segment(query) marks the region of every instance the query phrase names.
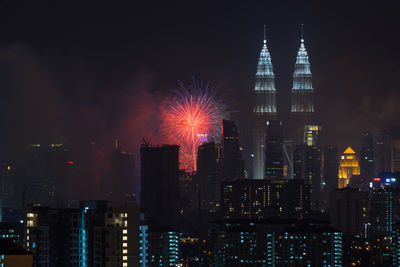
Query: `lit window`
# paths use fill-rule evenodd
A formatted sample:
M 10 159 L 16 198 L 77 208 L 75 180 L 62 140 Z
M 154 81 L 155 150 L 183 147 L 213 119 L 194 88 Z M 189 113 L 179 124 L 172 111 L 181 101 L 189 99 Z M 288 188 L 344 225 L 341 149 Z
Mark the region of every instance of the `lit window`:
M 127 241 L 128 237 L 127 239 L 127 236 L 123 236 L 123 241 Z
M 123 234 L 127 234 L 128 230 L 127 229 L 123 229 Z
M 128 259 L 128 257 L 127 256 L 123 256 L 123 261 L 127 261 Z
M 128 250 L 127 249 L 123 249 L 123 252 L 121 253 L 126 254 L 128 253 Z
M 127 243 L 125 242 L 121 245 L 126 248 L 127 247 Z

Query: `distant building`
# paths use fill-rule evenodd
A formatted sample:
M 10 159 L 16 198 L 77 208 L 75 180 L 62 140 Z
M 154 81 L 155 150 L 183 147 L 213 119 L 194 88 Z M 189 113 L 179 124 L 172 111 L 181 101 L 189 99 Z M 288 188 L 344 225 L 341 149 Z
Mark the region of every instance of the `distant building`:
M 322 186 L 321 181 L 321 156 L 322 158 L 321 148 L 318 146 L 309 146 L 305 144 L 297 145 L 294 150 L 294 179 L 301 179 L 310 186 L 311 202 L 311 210 L 319 210 L 322 208 L 321 201 L 321 190 Z
M 325 188 L 325 192 L 330 192 L 337 188 L 338 186 L 338 173 L 339 169 L 338 154 L 337 147 L 335 146 L 329 146 L 324 148 L 324 180 L 326 185 Z
M 41 203 L 42 205 L 61 206 L 60 204 L 67 198 L 69 189 L 69 179 L 68 170 L 71 163 L 68 158 L 68 150 L 63 143 L 56 143 L 52 144 L 30 144 L 25 158 L 21 172 L 23 176 L 25 189 L 26 188 L 30 190 L 26 190 L 26 199 L 27 203 Z
M 304 184 L 302 180 L 293 180 L 276 182 L 265 180 L 244 179 L 230 182 L 223 182 L 222 186 L 221 205 L 221 210 L 224 218 L 229 219 L 265 219 L 271 217 L 277 217 L 303 219 L 310 213 L 310 203 L 309 186 Z
M 367 181 L 370 182 L 374 176 L 374 141 L 373 137 L 371 133 L 366 131 L 367 132 L 363 132 L 361 141 L 360 162 L 360 173 L 363 178 Z
M 314 90 L 312 84 L 312 74 L 310 68 L 310 64 L 307 51 L 304 43 L 304 39 L 302 38 L 295 65 L 293 77 L 293 86 L 291 92 L 291 100 L 292 132 L 292 138 L 294 146 L 304 143 L 304 130 L 306 125 L 314 124 L 313 118 L 315 109 L 314 106 Z
M 206 210 L 207 210 L 211 213 L 215 213 L 219 210 L 221 182 L 222 178 L 220 168 L 221 170 L 221 146 L 212 142 L 208 142 L 210 143 L 205 143 L 199 146 L 198 150 L 196 179 L 199 186 L 200 192 L 193 191 L 190 197 L 193 199 L 200 195 L 200 208 Z M 238 162 L 236 162 L 237 167 Z
M 213 266 L 312 266 L 342 266 L 342 236 L 341 232 L 337 230 L 318 223 L 300 223 L 296 221 L 277 219 L 269 219 L 265 220 L 225 220 L 216 223 L 212 232 L 215 242 L 215 250 Z
M 362 236 L 366 234 L 366 223 L 368 223 L 369 201 L 369 192 L 362 191 L 361 189 L 347 187 L 340 189 L 336 189 L 331 193 L 330 208 L 330 217 L 332 225 L 336 228 L 342 231 L 344 235 L 360 235 Z
M 111 155 L 110 166 L 111 176 L 110 174 L 111 182 L 110 187 L 107 189 L 111 190 L 111 199 L 116 203 L 123 204 L 121 203 L 132 202 L 135 200 L 136 185 L 135 180 L 135 160 L 134 155 L 128 152 L 122 151 L 117 145 L 115 149 Z
M 234 121 L 222 119 L 222 142 L 223 158 L 222 156 L 223 164 L 223 180 L 234 180 L 243 178 L 243 161 L 240 148 L 239 139 L 239 134 L 238 129 Z
M 391 188 L 381 189 L 376 190 L 372 191 L 370 195 L 370 210 L 369 214 L 371 226 L 371 236 L 381 238 L 387 241 L 386 243 L 390 243 L 389 240 L 392 232 L 392 228 L 394 219 L 394 193 Z
M 266 154 L 265 157 L 265 178 L 269 180 L 274 180 L 276 181 L 284 179 L 283 170 L 284 161 L 283 138 L 283 133 L 282 122 L 278 121 L 269 121 L 267 124 L 265 147 Z
M 267 121 L 276 119 L 277 117 L 276 97 L 275 78 L 270 54 L 267 47 L 267 42 L 264 28 L 264 38 L 262 50 L 261 50 L 257 67 L 256 77 L 254 90 L 255 96 L 255 104 L 253 109 L 254 121 L 254 136 L 252 153 L 254 154 L 253 166 L 252 170 L 253 174 L 253 179 L 264 179 L 265 163 L 265 141 Z
M 163 225 L 173 225 L 176 218 L 180 211 L 179 198 L 179 147 L 177 146 L 164 145 L 160 147 L 154 147 L 142 146 L 140 152 L 141 150 L 141 199 L 140 204 L 145 213 L 147 218 L 154 220 Z
M 348 147 L 344 152 L 340 159 L 339 171 L 338 188 L 340 189 L 345 187 L 348 185 L 352 175 L 360 175 L 360 168 L 358 160 L 357 160 L 355 151 L 350 147 Z

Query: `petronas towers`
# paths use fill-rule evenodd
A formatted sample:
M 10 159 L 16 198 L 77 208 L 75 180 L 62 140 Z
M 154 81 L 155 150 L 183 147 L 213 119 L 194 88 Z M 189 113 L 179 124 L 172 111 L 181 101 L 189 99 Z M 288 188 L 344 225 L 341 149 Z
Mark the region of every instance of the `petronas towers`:
M 268 50 L 264 27 L 264 36 L 263 45 L 258 62 L 254 89 L 255 95 L 255 104 L 253 110 L 255 126 L 254 124 L 253 157 L 253 179 L 265 179 L 265 142 L 267 126 L 269 122 L 277 120 L 279 118 L 277 110 L 276 99 L 277 91 L 275 85 L 275 78 L 271 56 Z M 303 36 L 302 36 L 299 50 L 298 51 L 293 76 L 293 85 L 291 91 L 291 132 L 290 136 L 292 145 L 295 145 L 301 142 L 304 126 L 310 123 L 311 118 L 314 112 L 314 91 L 312 85 L 312 76 L 307 51 L 305 47 Z

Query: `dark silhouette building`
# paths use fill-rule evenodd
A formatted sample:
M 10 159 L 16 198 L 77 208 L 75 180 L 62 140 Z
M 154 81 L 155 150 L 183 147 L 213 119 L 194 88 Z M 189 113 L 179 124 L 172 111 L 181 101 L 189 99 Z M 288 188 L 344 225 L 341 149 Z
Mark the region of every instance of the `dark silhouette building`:
M 163 145 L 165 146 L 158 147 L 142 146 L 140 151 L 141 153 L 141 208 L 144 210 L 146 217 L 163 225 L 169 226 L 173 223 L 180 210 L 179 205 L 179 146 L 169 145 Z
M 361 141 L 360 160 L 360 174 L 364 179 L 368 181 L 372 181 L 372 179 L 374 176 L 374 141 L 373 137 L 371 133 L 366 131 L 367 132 L 363 132 Z
M 338 155 L 338 151 L 336 146 L 327 146 L 324 150 L 324 178 L 325 186 L 324 191 L 326 192 L 330 192 L 337 188 L 338 184 L 338 170 L 339 166 Z
M 123 151 L 117 146 L 111 155 L 110 167 L 110 171 L 111 184 L 110 188 L 112 192 L 111 200 L 121 204 L 125 202 L 133 201 L 135 197 L 136 188 L 135 177 L 135 160 L 134 155 L 128 152 Z
M 236 125 L 233 121 L 222 119 L 222 126 L 223 164 L 223 180 L 232 180 L 239 179 L 243 178 L 243 161 L 241 155 L 239 140 L 239 133 Z
M 310 213 L 310 201 L 309 186 L 304 184 L 302 180 L 276 181 L 249 179 L 226 182 L 222 182 L 221 209 L 223 217 L 227 219 L 263 219 L 271 217 L 277 217 L 303 219 Z
M 220 171 L 221 159 L 221 146 L 212 142 L 208 142 L 210 143 L 205 143 L 199 146 L 198 151 L 196 180 L 200 186 L 200 208 L 207 210 L 212 213 L 215 213 L 219 208 L 220 195 L 221 177 Z
M 69 181 L 69 166 L 74 164 L 74 162 L 68 159 L 68 150 L 62 143 L 56 143 L 52 144 L 30 144 L 24 161 L 22 165 L 22 173 L 26 190 L 26 203 L 39 203 L 42 205 L 61 206 L 63 201 L 67 198 L 71 189 Z
M 319 146 L 309 146 L 305 144 L 301 145 L 297 145 L 294 150 L 294 179 L 301 179 L 310 186 L 311 202 L 311 210 L 322 210 L 321 197 L 321 158 L 321 150 Z
M 265 178 L 269 180 L 283 180 L 283 162 L 284 158 L 283 143 L 283 136 L 282 121 L 269 121 L 267 124 L 266 145 L 265 152 L 266 150 L 265 171 Z

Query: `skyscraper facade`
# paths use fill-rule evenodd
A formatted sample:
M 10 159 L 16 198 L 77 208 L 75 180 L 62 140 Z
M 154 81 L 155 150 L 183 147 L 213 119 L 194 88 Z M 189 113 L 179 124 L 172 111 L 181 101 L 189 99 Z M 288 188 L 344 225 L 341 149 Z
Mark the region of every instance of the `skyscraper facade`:
M 234 121 L 222 119 L 222 135 L 223 141 L 222 139 L 223 149 L 223 180 L 233 180 L 243 178 L 243 164 L 241 156 L 240 146 L 239 141 L 239 134 L 238 129 Z
M 352 175 L 360 175 L 360 168 L 358 160 L 356 158 L 356 154 L 354 150 L 350 147 L 348 147 L 344 152 L 340 160 L 339 171 L 338 188 L 343 188 L 347 186 L 348 185 Z
M 360 173 L 362 177 L 368 181 L 371 181 L 373 176 L 374 176 L 374 148 L 373 150 L 374 142 L 373 137 L 371 133 L 366 131 L 367 132 L 363 132 L 361 141 L 360 162 Z
M 312 116 L 314 112 L 314 90 L 312 86 L 312 74 L 310 68 L 310 64 L 307 51 L 304 44 L 304 39 L 302 38 L 295 65 L 295 68 L 293 76 L 293 85 L 291 93 L 291 103 L 292 125 L 292 134 L 293 144 L 296 145 L 302 143 L 303 134 L 305 125 L 312 123 Z
M 266 132 L 267 121 L 275 119 L 277 116 L 276 99 L 275 78 L 270 54 L 267 47 L 266 38 L 264 35 L 263 47 L 260 54 L 257 68 L 254 92 L 255 92 L 255 103 L 253 111 L 255 121 L 254 130 L 253 150 L 254 155 L 253 168 L 253 179 L 264 179 L 265 162 L 264 157 L 265 149 L 264 145 Z
M 265 152 L 266 150 L 265 171 L 265 178 L 271 180 L 283 180 L 283 162 L 284 158 L 283 143 L 283 136 L 282 121 L 272 121 L 268 122 L 267 129 L 266 139 L 265 146 L 266 144 Z
M 147 218 L 154 220 L 160 224 L 168 226 L 173 223 L 179 211 L 179 146 L 167 145 L 158 147 L 141 146 L 141 207 L 144 211 Z

